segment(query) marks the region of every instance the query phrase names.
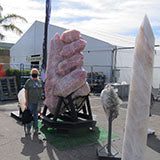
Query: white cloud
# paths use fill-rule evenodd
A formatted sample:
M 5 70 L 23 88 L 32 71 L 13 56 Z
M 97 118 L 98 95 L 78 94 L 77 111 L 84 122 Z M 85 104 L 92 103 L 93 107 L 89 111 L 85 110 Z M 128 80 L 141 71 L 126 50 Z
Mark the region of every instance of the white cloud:
M 50 23 L 53 24 L 67 27 L 68 28 L 82 28 L 87 31 L 92 30 L 96 30 L 99 34 L 108 33 L 129 33 L 135 31 L 137 31 L 139 27 L 143 20 L 144 15 L 147 14 L 152 26 L 160 26 L 160 17 L 159 19 L 160 12 L 159 8 L 160 4 L 160 0 L 100 0 L 61 0 L 58 6 L 60 7 L 55 10 L 52 10 Z M 8 13 L 14 13 L 20 15 L 24 17 L 28 20 L 28 24 L 19 21 L 15 24 L 19 27 L 25 32 L 32 24 L 36 20 L 44 22 L 45 18 L 45 3 L 41 1 L 40 2 L 36 1 L 28 0 L 14 0 L 13 6 L 10 0 L 1 0 L 0 4 L 1 4 L 4 9 L 3 13 L 4 15 Z M 78 17 L 89 17 L 91 18 L 83 21 L 75 21 L 71 22 L 66 25 L 66 21 L 63 21 L 63 18 L 75 18 Z M 11 39 L 16 43 L 17 37 L 15 34 L 7 33 L 9 36 L 7 40 L 10 41 L 12 40 L 10 39 L 15 37 L 15 40 Z M 74 9 L 72 6 L 73 2 L 82 4 L 79 6 L 87 6 L 89 9 L 77 7 L 74 4 Z M 59 17 L 62 21 L 57 21 Z M 53 6 L 54 4 L 53 0 L 52 2 Z
M 45 6 L 44 4 L 30 0 L 14 0 L 14 4 L 13 2 L 12 4 L 10 0 L 1 0 L 1 2 L 0 4 L 2 5 L 3 9 L 2 15 L 12 14 L 13 13 L 21 16 L 27 19 L 28 23 L 23 22 L 18 20 L 15 20 L 15 24 L 24 32 L 30 27 L 35 20 L 39 20 L 44 22 L 45 17 L 44 13 L 46 12 L 44 10 Z M 7 38 L 6 36 L 5 41 L 15 42 L 21 37 L 13 33 L 9 32 L 4 32 L 5 36 L 7 33 Z

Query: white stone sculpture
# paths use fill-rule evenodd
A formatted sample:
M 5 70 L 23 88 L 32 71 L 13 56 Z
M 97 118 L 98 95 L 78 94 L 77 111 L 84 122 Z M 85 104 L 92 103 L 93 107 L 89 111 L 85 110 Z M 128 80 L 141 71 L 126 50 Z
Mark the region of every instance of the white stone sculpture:
M 116 117 L 117 119 L 117 117 L 119 113 L 119 109 L 120 99 L 119 99 L 117 94 L 114 90 L 114 88 L 110 85 L 112 84 L 107 84 L 109 85 L 106 85 L 104 89 L 102 91 L 100 97 L 101 95 L 101 100 L 104 110 L 106 114 L 107 118 L 109 118 L 111 111 L 112 113 L 112 119 L 113 121 Z
M 146 146 L 147 140 L 147 129 L 149 113 L 150 101 L 151 92 L 152 76 L 153 69 L 154 51 L 154 45 L 155 41 L 153 33 L 148 19 L 147 16 L 145 16 L 136 39 L 135 45 L 134 58 L 131 82 L 129 96 L 128 108 L 126 120 L 125 131 L 122 153 L 122 160 L 146 160 L 145 155 Z

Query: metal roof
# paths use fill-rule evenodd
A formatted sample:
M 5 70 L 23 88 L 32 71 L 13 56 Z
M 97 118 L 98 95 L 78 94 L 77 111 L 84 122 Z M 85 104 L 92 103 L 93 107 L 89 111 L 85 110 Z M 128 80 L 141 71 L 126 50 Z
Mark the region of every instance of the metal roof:
M 9 49 L 15 44 L 11 43 L 0 42 L 0 48 L 7 49 Z

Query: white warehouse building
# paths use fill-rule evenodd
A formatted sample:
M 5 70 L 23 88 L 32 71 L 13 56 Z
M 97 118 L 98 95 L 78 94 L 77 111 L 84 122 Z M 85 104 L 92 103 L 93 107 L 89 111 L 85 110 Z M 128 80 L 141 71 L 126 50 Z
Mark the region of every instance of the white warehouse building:
M 118 82 L 120 83 L 124 81 L 129 84 L 130 82 L 132 66 L 135 41 L 135 37 L 124 36 L 120 35 L 112 35 L 109 33 L 102 31 L 101 32 L 81 30 L 77 27 L 76 29 L 82 32 L 82 37 L 88 42 L 83 52 L 84 54 L 84 68 L 89 72 L 103 72 L 106 78 L 106 82 Z M 42 47 L 44 36 L 44 23 L 37 21 L 35 21 L 32 25 L 17 42 L 10 50 L 10 63 L 12 68 L 20 69 L 20 64 L 24 64 L 25 68 L 30 68 L 34 65 L 38 65 L 41 66 L 42 62 L 43 49 Z M 160 42 L 156 41 L 157 47 L 155 47 L 156 51 L 154 60 L 153 83 L 153 87 L 158 88 L 160 83 L 159 81 L 160 77 L 160 64 L 159 66 L 160 58 L 160 50 L 159 46 Z M 57 31 L 60 35 L 67 29 L 53 25 L 49 25 L 48 32 L 47 49 L 49 53 L 49 46 L 50 40 Z
M 43 49 L 42 47 L 44 36 L 44 23 L 37 21 L 36 20 L 33 24 L 24 34 L 10 50 L 10 63 L 12 68 L 14 68 L 19 69 L 20 65 L 20 64 L 24 64 L 26 69 L 27 68 L 31 68 L 33 65 L 37 65 L 41 66 L 42 62 Z M 83 52 L 84 56 L 84 68 L 89 72 L 103 72 L 106 77 L 106 81 L 109 82 L 111 81 L 113 65 L 113 50 L 116 47 L 104 41 L 82 34 L 81 34 L 83 38 L 87 41 L 87 44 Z M 48 38 L 47 43 L 48 41 L 47 47 L 48 53 L 49 51 L 49 45 L 50 41 L 54 34 L 58 32 L 60 34 L 61 34 L 67 29 L 53 25 L 49 25 L 48 30 Z

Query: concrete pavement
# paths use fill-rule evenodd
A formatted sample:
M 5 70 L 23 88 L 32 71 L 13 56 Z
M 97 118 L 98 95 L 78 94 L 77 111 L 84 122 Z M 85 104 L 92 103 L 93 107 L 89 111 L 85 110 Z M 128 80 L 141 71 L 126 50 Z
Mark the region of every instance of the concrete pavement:
M 97 160 L 98 158 L 96 154 L 96 150 L 98 146 L 106 144 L 107 142 L 91 144 L 86 146 L 68 150 L 60 151 L 55 148 L 44 140 L 41 136 L 37 136 L 32 134 L 31 137 L 25 137 L 23 126 L 10 116 L 10 113 L 13 111 L 18 110 L 17 103 L 16 101 L 8 102 L 0 102 L 0 159 L 3 160 L 62 160 Z M 160 103 L 155 101 L 152 111 L 152 115 L 149 119 L 149 128 L 154 129 L 155 131 L 155 135 L 148 136 L 146 156 L 146 160 L 160 160 Z M 113 121 L 113 133 L 120 136 L 120 139 L 111 143 L 117 146 L 121 152 L 122 148 L 123 138 L 124 132 L 125 120 L 127 108 L 127 102 L 123 102 L 123 103 L 120 107 L 119 114 L 118 118 Z M 92 111 L 96 118 L 97 122 L 97 126 L 107 130 L 108 123 L 104 112 L 101 103 L 99 96 L 90 96 L 90 100 Z

